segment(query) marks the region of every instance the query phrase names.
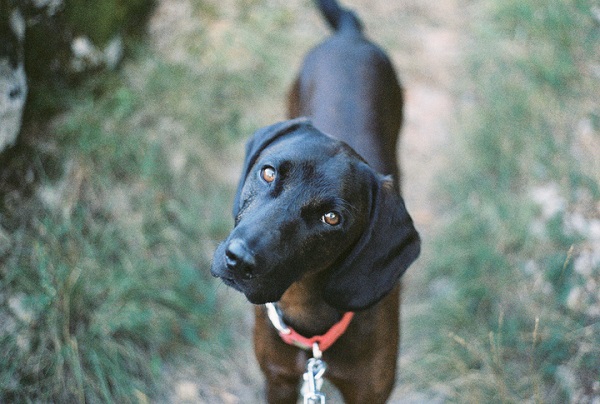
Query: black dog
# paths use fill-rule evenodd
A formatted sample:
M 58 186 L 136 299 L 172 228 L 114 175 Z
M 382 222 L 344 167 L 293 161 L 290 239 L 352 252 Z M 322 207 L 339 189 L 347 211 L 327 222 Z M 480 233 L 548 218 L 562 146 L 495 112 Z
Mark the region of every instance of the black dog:
M 346 144 L 322 133 L 303 118 L 273 125 L 258 131 L 248 144 L 244 170 L 234 204 L 235 229 L 216 251 L 212 271 L 227 284 L 244 293 L 250 302 L 257 304 L 278 301 L 289 287 L 305 275 L 325 272 L 327 280 L 320 289 L 321 298 L 331 305 L 346 310 L 360 310 L 375 304 L 395 286 L 395 282 L 418 253 L 418 237 L 407 212 L 390 179 L 378 174 L 354 151 Z
M 382 51 L 364 38 L 357 18 L 334 1 L 321 1 L 319 5 L 338 33 L 310 53 L 290 96 L 290 116 L 307 115 L 315 122 L 301 118 L 269 126 L 256 132 L 247 145 L 244 167 L 234 203 L 235 227 L 227 239 L 216 249 L 211 273 L 242 293 L 255 305 L 278 301 L 285 322 L 306 337 L 321 334 L 339 321 L 345 311 L 356 311 L 354 318 L 343 335 L 322 355 L 329 366 L 326 375 L 340 390 L 348 402 L 384 402 L 393 387 L 398 343 L 399 278 L 419 254 L 420 240 L 393 180 L 375 171 L 397 175 L 395 147 L 402 114 L 401 91 L 390 63 Z M 256 306 L 255 353 L 267 380 L 268 402 L 295 402 L 307 352 L 283 343 L 267 318 L 264 308 Z

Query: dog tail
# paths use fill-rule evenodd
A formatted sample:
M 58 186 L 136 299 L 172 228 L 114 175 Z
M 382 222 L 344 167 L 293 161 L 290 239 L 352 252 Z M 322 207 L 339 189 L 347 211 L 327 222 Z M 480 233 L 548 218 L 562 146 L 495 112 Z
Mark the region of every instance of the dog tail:
M 315 0 L 321 12 L 331 27 L 336 31 L 347 31 L 362 32 L 363 27 L 361 21 L 354 12 L 348 9 L 341 7 L 339 3 L 335 0 Z

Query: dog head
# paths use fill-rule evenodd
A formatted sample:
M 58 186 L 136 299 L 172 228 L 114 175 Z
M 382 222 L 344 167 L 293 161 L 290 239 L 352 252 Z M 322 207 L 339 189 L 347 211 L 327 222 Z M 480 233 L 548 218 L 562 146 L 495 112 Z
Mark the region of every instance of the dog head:
M 322 133 L 303 118 L 276 124 L 257 131 L 247 144 L 245 164 L 234 202 L 235 227 L 229 236 L 216 250 L 211 271 L 228 285 L 244 293 L 250 302 L 260 304 L 279 300 L 285 291 L 305 274 L 321 272 L 325 275 L 323 298 L 331 305 L 342 310 L 360 310 L 375 304 L 393 288 L 397 280 L 419 254 L 420 242 L 412 221 L 390 179 L 377 173 L 347 145 Z

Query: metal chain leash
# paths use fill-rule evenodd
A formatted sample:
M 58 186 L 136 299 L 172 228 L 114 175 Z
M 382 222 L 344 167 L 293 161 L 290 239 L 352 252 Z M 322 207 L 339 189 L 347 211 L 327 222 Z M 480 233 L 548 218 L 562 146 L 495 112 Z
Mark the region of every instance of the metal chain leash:
M 308 360 L 306 372 L 303 374 L 304 384 L 302 390 L 304 400 L 304 404 L 325 404 L 325 394 L 321 393 L 320 389 L 321 389 L 323 382 L 323 376 L 327 367 L 325 363 L 321 358 L 322 354 L 317 343 L 313 344 L 313 357 Z
M 351 320 L 354 313 L 349 312 L 345 313 L 341 321 L 337 323 L 324 335 L 310 338 L 305 338 L 298 334 L 291 328 L 286 325 L 280 310 L 274 303 L 266 303 L 267 314 L 272 324 L 282 338 L 284 342 L 309 351 L 312 343 L 312 358 L 308 359 L 306 370 L 303 376 L 304 381 L 301 391 L 304 400 L 304 404 L 325 404 L 326 400 L 326 395 L 320 391 L 323 384 L 323 377 L 327 367 L 326 363 L 322 360 L 321 341 L 326 349 L 337 340 L 345 330 Z

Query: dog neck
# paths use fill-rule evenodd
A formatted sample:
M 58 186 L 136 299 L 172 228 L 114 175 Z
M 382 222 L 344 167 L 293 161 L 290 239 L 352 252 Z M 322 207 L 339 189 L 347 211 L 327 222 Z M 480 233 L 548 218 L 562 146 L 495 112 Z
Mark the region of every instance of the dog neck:
M 278 303 L 283 315 L 285 322 L 303 336 L 309 337 L 321 334 L 325 332 L 342 318 L 344 312 L 337 310 L 325 302 L 322 297 L 323 282 L 323 274 L 320 273 L 306 275 L 298 281 L 292 284 L 284 294 Z

